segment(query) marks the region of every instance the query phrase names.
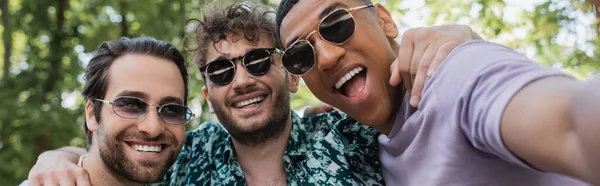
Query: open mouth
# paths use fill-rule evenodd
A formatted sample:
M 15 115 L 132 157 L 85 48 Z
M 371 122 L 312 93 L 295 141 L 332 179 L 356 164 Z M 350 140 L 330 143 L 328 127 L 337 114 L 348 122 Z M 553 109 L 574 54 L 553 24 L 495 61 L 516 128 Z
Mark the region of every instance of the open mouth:
M 236 102 L 232 105 L 236 108 L 248 108 L 253 107 L 261 103 L 265 100 L 266 96 L 260 96 L 256 97 L 249 99 L 237 102 Z
M 128 143 L 133 149 L 139 152 L 146 154 L 157 154 L 161 152 L 162 152 L 163 148 L 164 145 L 144 145 L 138 144 Z
M 336 91 L 340 92 L 343 95 L 349 97 L 353 97 L 361 95 L 366 83 L 366 72 L 367 70 L 363 67 L 356 67 L 341 78 L 336 83 L 334 87 Z

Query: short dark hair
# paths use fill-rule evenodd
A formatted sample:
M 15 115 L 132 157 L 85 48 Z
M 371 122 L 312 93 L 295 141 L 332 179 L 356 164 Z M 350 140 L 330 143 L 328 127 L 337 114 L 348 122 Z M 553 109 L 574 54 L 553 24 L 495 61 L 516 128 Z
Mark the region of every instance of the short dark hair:
M 177 65 L 184 83 L 185 92 L 184 97 L 184 104 L 187 104 L 188 90 L 188 73 L 185 64 L 185 59 L 181 52 L 169 43 L 149 37 L 128 38 L 124 37 L 118 40 L 107 41 L 101 44 L 97 52 L 90 61 L 86 68 L 84 76 L 84 85 L 82 94 L 86 100 L 104 99 L 107 90 L 109 77 L 108 70 L 114 60 L 127 54 L 140 54 L 149 55 L 172 61 Z M 96 121 L 100 122 L 101 118 L 100 115 L 102 102 L 94 101 L 93 109 Z M 87 137 L 88 149 L 92 142 L 92 135 L 84 120 L 84 127 Z
M 285 17 L 293 7 L 299 0 L 282 0 L 279 5 L 278 9 L 276 13 L 276 19 L 277 35 L 278 39 L 279 37 L 278 44 L 281 46 L 283 46 L 281 39 L 280 33 L 281 27 L 282 22 Z M 355 0 L 353 1 L 364 3 L 369 3 L 372 1 L 368 0 Z
M 268 39 L 276 48 L 278 43 L 276 30 L 274 20 L 275 12 L 268 7 L 248 2 L 242 3 L 234 3 L 225 7 L 219 7 L 215 5 L 206 10 L 202 19 L 188 19 L 186 23 L 195 21 L 199 23 L 195 28 L 195 40 L 197 44 L 197 48 L 189 50 L 193 53 L 193 62 L 199 67 L 207 63 L 207 52 L 210 43 L 215 44 L 230 37 L 234 41 L 241 39 L 245 39 L 252 43 L 257 44 L 260 40 Z

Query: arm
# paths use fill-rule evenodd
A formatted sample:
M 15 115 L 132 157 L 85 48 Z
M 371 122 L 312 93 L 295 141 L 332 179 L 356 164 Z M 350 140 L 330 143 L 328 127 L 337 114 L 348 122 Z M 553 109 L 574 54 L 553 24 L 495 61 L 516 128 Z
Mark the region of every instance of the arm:
M 544 171 L 556 172 L 578 178 L 594 184 L 600 184 L 600 178 L 598 174 L 600 170 L 600 125 L 600 75 L 584 83 L 571 79 L 559 77 L 546 78 L 535 81 L 520 90 L 509 102 L 502 116 L 500 129 L 502 138 L 505 144 L 510 151 L 533 166 Z
M 31 170 L 28 177 L 29 186 L 30 185 L 90 185 L 88 173 L 76 164 L 80 156 L 86 153 L 85 149 L 74 147 L 64 147 L 59 149 L 42 153 L 38 158 L 37 162 Z
M 321 103 L 314 106 L 310 106 L 305 109 L 303 115 L 304 116 L 310 116 L 319 114 L 324 113 L 330 112 L 338 109 L 328 104 L 324 103 Z

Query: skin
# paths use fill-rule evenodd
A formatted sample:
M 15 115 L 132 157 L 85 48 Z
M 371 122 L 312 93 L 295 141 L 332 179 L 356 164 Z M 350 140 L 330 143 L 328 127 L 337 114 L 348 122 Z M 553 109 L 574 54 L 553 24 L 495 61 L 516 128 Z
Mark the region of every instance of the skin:
M 206 87 L 203 87 L 203 93 L 212 113 L 216 113 L 222 123 L 229 132 L 234 130 L 241 132 L 238 137 L 232 133 L 235 154 L 249 185 L 286 185 L 287 174 L 282 161 L 288 142 L 291 130 L 291 115 L 289 107 L 289 91 L 296 92 L 298 87 L 299 77 L 288 75 L 284 69 L 280 67 L 280 55 L 275 53 L 272 57 L 274 62 L 267 74 L 260 76 L 254 76 L 247 72 L 239 61 L 235 61 L 237 67 L 234 79 L 231 83 L 223 86 L 213 84 L 210 80 L 206 80 Z M 251 43 L 244 39 L 233 41 L 229 39 L 221 41 L 209 48 L 207 55 L 207 61 L 212 61 L 218 58 L 232 58 L 244 55 L 248 51 L 255 48 L 268 48 L 272 47 L 267 40 L 262 40 L 257 44 Z M 265 133 L 267 139 L 259 143 L 249 143 L 244 141 L 244 136 L 257 137 L 251 134 L 268 126 L 270 124 L 281 125 L 281 131 L 277 132 Z M 249 108 L 237 108 L 233 106 L 235 103 L 254 98 L 259 96 L 266 96 L 263 102 Z M 272 120 L 282 113 L 285 117 L 283 121 Z
M 576 80 L 562 77 L 545 78 L 531 83 L 519 91 L 508 104 L 503 113 L 500 126 L 500 133 L 505 144 L 510 151 L 534 167 L 544 171 L 560 173 L 587 181 L 593 184 L 600 184 L 600 178 L 596 175 L 600 168 L 599 156 L 600 138 L 600 116 L 596 113 L 600 113 L 600 75 L 584 83 Z M 387 11 L 378 4 L 374 10 L 362 10 L 352 13 L 357 23 L 356 34 L 344 45 L 331 45 L 313 34 L 308 40 L 314 44 L 317 55 L 318 67 L 302 77 L 317 98 L 345 112 L 362 123 L 372 126 L 382 133 L 387 134 L 393 124 L 395 112 L 400 103 L 397 99 L 404 96 L 392 87 L 380 82 L 390 77 L 385 71 L 385 66 L 390 64 L 397 55 L 392 51 L 399 51 L 399 58 L 405 56 L 402 50 L 394 50 L 398 45 L 391 40 L 397 35 L 397 31 Z M 318 0 L 301 0 L 294 6 L 283 20 L 280 33 L 285 47 L 306 32 L 311 32 L 311 26 L 320 20 L 318 15 L 328 6 L 336 2 L 346 3 L 348 8 L 361 5 L 354 1 Z M 333 90 L 331 82 L 337 81 L 339 72 L 345 73 L 353 65 L 362 65 L 367 69 L 366 86 L 370 92 L 365 92 L 357 98 L 348 98 Z M 389 83 L 399 83 L 397 77 Z M 420 99 L 411 99 L 411 104 Z M 409 79 L 402 76 L 403 81 Z
M 418 98 L 424 84 L 426 73 L 433 72 L 451 50 L 456 46 L 467 40 L 479 38 L 467 26 L 453 25 L 409 29 L 402 37 L 402 41 L 400 45 L 393 40 L 398 36 L 397 28 L 386 9 L 379 5 L 375 8 L 369 8 L 357 11 L 353 15 L 358 18 L 367 15 L 371 15 L 356 22 L 358 26 L 368 22 L 368 28 L 357 31 L 361 36 L 370 38 L 351 41 L 361 37 L 356 35 L 348 43 L 353 43 L 353 47 L 348 51 L 349 57 L 341 57 L 346 61 L 353 61 L 354 65 L 360 65 L 369 64 L 369 60 L 376 59 L 383 62 L 368 67 L 375 69 L 382 67 L 386 69 L 369 74 L 370 84 L 377 85 L 375 90 L 387 90 L 373 95 L 368 95 L 369 101 L 382 101 L 386 104 L 373 104 L 367 103 L 368 109 L 362 106 L 360 111 L 378 109 L 376 113 L 380 115 L 369 118 L 363 118 L 363 124 L 374 120 L 379 131 L 390 131 L 393 119 L 390 110 L 394 109 L 392 103 L 398 98 L 386 99 L 390 95 L 412 90 L 412 95 Z M 239 112 L 229 107 L 229 103 L 223 100 L 232 99 L 244 86 L 255 87 L 261 92 L 270 94 L 285 83 L 280 79 L 285 79 L 285 70 L 272 66 L 268 75 L 256 77 L 249 74 L 236 61 L 237 69 L 236 80 L 226 87 L 216 87 L 208 80 L 203 93 L 209 104 L 216 103 L 209 106 L 211 113 L 215 113 L 216 108 L 220 108 L 224 119 L 227 115 L 232 116 L 232 126 L 247 132 L 262 128 L 267 124 L 263 122 L 268 116 L 261 111 L 251 112 Z M 289 136 L 291 121 L 286 121 L 286 126 L 276 140 L 272 140 L 266 145 L 257 146 L 247 145 L 234 138 L 234 144 L 237 154 L 245 154 L 237 157 L 249 184 L 265 185 L 269 183 L 282 183 L 276 181 L 285 176 L 281 159 Z M 80 153 L 78 149 L 62 148 L 58 150 L 43 153 L 30 173 L 30 179 L 54 181 L 58 180 L 65 181 L 77 180 L 78 185 L 88 180 L 86 171 L 76 166 L 77 158 Z M 240 40 L 234 43 L 227 41 L 222 41 L 218 45 L 219 50 L 210 50 L 207 61 L 212 61 L 220 55 L 227 58 L 237 57 L 244 54 L 251 48 L 273 47 L 267 43 L 251 44 L 244 40 Z M 365 53 L 356 53 L 365 48 L 376 48 L 377 44 L 371 43 L 371 39 L 376 39 L 377 43 L 383 43 L 391 46 L 385 50 L 378 50 L 368 55 L 368 59 L 361 56 Z M 319 54 L 327 54 L 328 50 L 339 51 L 340 47 L 321 41 L 316 45 Z M 312 75 L 318 82 L 320 73 L 330 73 L 335 69 L 339 70 L 339 66 L 331 67 L 333 63 L 326 63 L 319 67 L 324 71 Z M 299 77 L 288 76 L 289 84 L 282 87 L 289 87 L 289 91 L 293 92 L 297 90 Z M 321 108 L 308 111 L 304 114 L 316 113 L 333 110 L 332 106 L 325 105 Z M 270 95 L 269 102 L 275 102 L 277 95 L 283 94 L 278 93 Z M 280 55 L 275 53 L 274 58 L 276 63 L 280 63 Z M 328 95 L 334 99 L 335 95 L 329 92 L 320 95 Z M 310 39 L 312 43 L 318 36 L 313 34 Z M 340 103 L 346 104 L 346 100 L 336 100 Z M 399 76 L 410 81 L 402 82 Z M 323 46 L 327 47 L 326 50 L 319 50 Z M 402 55 L 396 58 L 397 51 Z M 375 25 L 370 21 L 379 21 Z M 220 51 L 229 55 L 222 54 L 215 51 Z M 377 34 L 380 38 L 369 34 Z M 363 47 L 356 47 L 357 43 Z M 329 59 L 333 56 L 324 56 Z M 309 86 L 313 89 L 315 84 Z M 412 106 L 418 106 L 418 102 Z
M 321 100 L 347 113 L 360 122 L 371 126 L 384 133 L 389 133 L 395 117 L 392 113 L 396 111 L 399 104 L 392 104 L 399 102 L 404 93 L 401 87 L 395 87 L 389 84 L 391 73 L 389 69 L 396 57 L 399 46 L 394 40 L 398 35 L 398 31 L 388 11 L 379 4 L 374 8 L 366 8 L 352 12 L 358 27 L 351 38 L 344 45 L 333 45 L 323 40 L 316 33 L 309 36 L 308 41 L 314 44 L 317 55 L 317 66 L 302 77 L 313 94 Z M 319 12 L 335 2 L 345 4 L 345 9 L 362 5 L 354 1 L 328 1 L 302 0 L 297 3 L 283 20 L 280 34 L 285 48 L 297 38 L 305 33 L 314 31 L 314 26 L 320 19 Z M 349 97 L 342 94 L 334 88 L 335 83 L 348 72 L 358 66 L 366 68 L 366 75 L 362 77 L 355 76 L 350 81 L 357 79 L 363 82 L 357 88 L 362 90 L 358 96 Z M 314 10 L 315 13 L 306 13 L 306 10 Z
M 156 107 L 150 107 L 146 115 L 138 119 L 125 119 L 118 116 L 113 112 L 111 104 L 102 104 L 101 122 L 97 122 L 94 116 L 93 105 L 92 101 L 88 101 L 85 110 L 87 126 L 93 133 L 93 141 L 88 155 L 84 160 L 83 167 L 90 173 L 90 180 L 93 185 L 101 185 L 109 183 L 113 185 L 140 185 L 144 183 L 151 183 L 160 179 L 176 158 L 183 144 L 185 135 L 184 125 L 174 125 L 165 123 L 158 115 Z M 151 104 L 163 104 L 172 103 L 183 104 L 184 96 L 184 85 L 178 69 L 174 63 L 164 59 L 146 55 L 128 54 L 115 60 L 109 69 L 109 79 L 105 100 L 112 100 L 119 96 L 131 96 L 138 97 Z M 151 155 L 142 153 L 132 148 L 131 144 L 154 145 L 162 145 L 163 149 L 160 153 Z

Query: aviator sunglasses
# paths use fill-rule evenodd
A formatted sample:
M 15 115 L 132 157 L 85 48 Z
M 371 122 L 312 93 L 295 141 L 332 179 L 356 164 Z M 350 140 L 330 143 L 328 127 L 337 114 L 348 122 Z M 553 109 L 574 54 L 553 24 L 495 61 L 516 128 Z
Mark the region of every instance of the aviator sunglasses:
M 236 68 L 235 61 L 240 60 L 242 61 L 242 65 L 246 71 L 255 76 L 261 76 L 267 73 L 271 66 L 272 62 L 271 57 L 273 53 L 281 53 L 281 50 L 274 48 L 258 48 L 251 50 L 244 55 L 239 57 L 234 58 L 230 60 L 221 58 L 208 63 L 200 68 L 200 72 L 205 73 L 209 80 L 211 80 L 214 84 L 219 85 L 227 85 L 233 80 L 236 73 Z
M 348 41 L 352 36 L 355 30 L 355 20 L 351 13 L 353 11 L 365 8 L 374 7 L 373 3 L 348 9 L 338 9 L 330 13 L 317 23 L 318 27 L 315 31 L 310 32 L 304 39 L 299 39 L 292 43 L 284 53 L 282 56 L 282 61 L 283 65 L 288 72 L 295 75 L 303 75 L 312 69 L 316 60 L 315 50 L 313 45 L 307 40 L 312 34 L 316 33 L 324 40 L 331 44 L 340 45 Z
M 183 105 L 175 104 L 165 104 L 161 105 L 155 104 L 149 104 L 140 98 L 134 97 L 121 96 L 114 99 L 115 100 L 110 101 L 99 99 L 94 99 L 95 101 L 99 101 L 104 103 L 111 104 L 113 112 L 118 116 L 122 118 L 129 119 L 136 119 L 140 118 L 145 115 L 148 111 L 150 106 L 156 106 L 159 117 L 168 124 L 181 125 L 188 123 L 194 115 L 191 110 L 187 107 Z

